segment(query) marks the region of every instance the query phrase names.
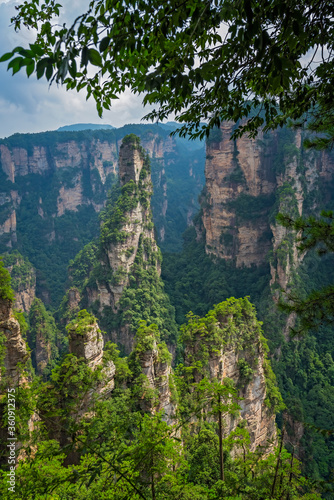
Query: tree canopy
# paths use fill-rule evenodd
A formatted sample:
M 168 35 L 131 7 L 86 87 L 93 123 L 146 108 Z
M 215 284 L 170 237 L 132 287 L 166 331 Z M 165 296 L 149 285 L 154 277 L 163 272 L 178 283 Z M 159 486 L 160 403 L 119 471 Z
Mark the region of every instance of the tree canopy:
M 334 26 L 333 1 L 317 0 L 263 0 L 169 0 L 163 3 L 157 0 L 92 0 L 88 11 L 77 17 L 70 26 L 52 24 L 61 7 L 55 0 L 29 0 L 17 7 L 17 14 L 12 20 L 16 31 L 25 26 L 36 30 L 36 40 L 27 48 L 17 47 L 2 56 L 1 61 L 10 60 L 8 67 L 15 73 L 25 67 L 28 77 L 35 72 L 38 78 L 45 76 L 48 81 L 62 83 L 69 89 L 85 90 L 88 97 L 95 98 L 99 115 L 127 88 L 143 96 L 143 103 L 155 106 L 144 118 L 162 121 L 172 113 L 181 124 L 179 133 L 202 137 L 223 120 L 243 120 L 234 130 L 234 138 L 245 132 L 255 136 L 259 127 L 269 130 L 293 120 L 301 125 L 307 122 L 310 128 L 325 134 L 312 145 L 329 146 L 334 141 L 333 112 L 333 30 Z

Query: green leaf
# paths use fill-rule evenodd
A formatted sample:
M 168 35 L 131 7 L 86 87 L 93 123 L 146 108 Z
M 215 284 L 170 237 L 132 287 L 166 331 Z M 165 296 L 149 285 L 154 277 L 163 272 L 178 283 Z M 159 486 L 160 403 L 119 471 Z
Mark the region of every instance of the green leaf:
M 69 66 L 69 72 L 73 79 L 74 77 L 75 79 L 77 72 L 77 67 L 75 59 L 74 58 L 71 62 L 71 64 Z
M 97 66 L 102 67 L 102 60 L 101 56 L 97 50 L 95 49 L 88 49 L 88 59 L 93 65 Z
M 100 52 L 104 52 L 107 48 L 108 47 L 110 42 L 110 38 L 108 37 L 109 36 L 105 37 L 101 40 L 99 48 Z
M 295 19 L 292 24 L 293 31 L 296 36 L 299 36 L 300 32 L 300 26 L 299 24 Z
M 3 54 L 0 58 L 0 62 L 4 62 L 11 58 L 13 56 L 13 52 L 11 52 Z
M 33 60 L 31 63 L 27 65 L 26 70 L 27 76 L 29 77 L 34 71 L 35 67 L 35 63 Z
M 39 45 L 35 44 L 30 44 L 30 48 L 33 53 L 38 56 L 41 57 L 46 54 L 45 53 L 44 50 Z
M 47 59 L 44 58 L 39 61 L 38 62 L 36 67 L 36 71 L 37 79 L 41 79 L 44 74 L 45 69 L 47 64 Z
M 47 65 L 46 68 L 45 75 L 48 81 L 51 79 L 53 72 L 53 66 L 51 60 L 50 61 Z
M 8 71 L 11 67 L 13 71 L 13 75 L 19 71 L 24 64 L 25 59 L 21 57 L 17 57 L 10 61 L 7 68 Z

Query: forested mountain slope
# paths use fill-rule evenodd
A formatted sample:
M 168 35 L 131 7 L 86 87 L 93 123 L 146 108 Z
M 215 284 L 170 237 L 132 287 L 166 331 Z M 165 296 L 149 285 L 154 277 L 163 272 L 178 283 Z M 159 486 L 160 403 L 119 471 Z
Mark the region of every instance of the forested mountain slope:
M 67 132 L 48 132 L 37 134 L 16 134 L 0 141 L 0 253 L 16 248 L 30 260 L 37 272 L 37 294 L 44 302 L 56 306 L 64 293 L 68 262 L 89 242 L 98 235 L 99 227 L 98 214 L 105 204 L 108 192 L 117 179 L 118 165 L 118 153 L 122 138 L 127 134 L 134 132 L 140 136 L 144 147 L 150 154 L 152 165 L 152 179 L 155 187 L 152 205 L 159 245 L 171 251 L 180 249 L 180 236 L 187 226 L 198 207 L 198 196 L 204 182 L 204 145 L 197 142 L 196 147 L 185 140 L 177 140 L 169 137 L 170 128 L 156 125 L 128 125 L 120 129 L 106 130 L 91 130 Z
M 266 497 L 271 490 L 277 499 L 282 493 L 297 493 L 300 479 L 305 485 L 305 492 L 313 490 L 300 475 L 298 462 L 282 448 L 282 441 L 278 442 L 274 415 L 284 407 L 268 357 L 268 348 L 253 306 L 248 300 L 231 298 L 220 303 L 202 319 L 191 314 L 178 339 L 172 308 L 160 277 L 161 256 L 154 237 L 150 200 L 152 192 L 149 158 L 138 137 L 132 134 L 124 137 L 119 153 L 120 187 L 113 190 L 101 217 L 102 222 L 98 241 L 88 245 L 77 256 L 70 269 L 72 284 L 57 314 L 60 329 L 67 332 L 68 349 L 50 314 L 38 298 L 31 306 L 27 325 L 23 315 L 12 309 L 14 299 L 8 271 L 0 264 L 0 333 L 2 341 L 1 393 L 1 428 L 5 428 L 6 387 L 15 385 L 17 410 L 22 414 L 17 423 L 18 448 L 17 491 L 22 496 L 38 498 L 51 491 L 55 498 L 83 498 L 88 495 L 125 499 L 151 498 L 156 500 L 184 498 L 219 499 L 224 495 L 232 496 L 245 494 L 255 499 L 259 488 Z M 0 460 L 4 463 L 8 455 L 3 431 L 0 438 L 2 452 Z M 2 498 L 8 498 L 7 490 L 0 485 Z M 100 322 L 87 309 L 96 310 Z M 20 258 L 15 253 L 18 272 Z M 277 477 L 281 480 L 275 494 Z M 81 481 L 72 480 L 72 473 Z M 118 343 L 105 342 L 111 338 Z
M 334 466 L 333 439 L 330 434 L 316 432 L 312 426 L 324 429 L 334 429 L 333 342 L 333 327 L 324 325 L 317 331 L 312 331 L 304 338 L 290 339 L 290 327 L 299 325 L 295 315 L 287 316 L 277 309 L 277 301 L 282 295 L 282 290 L 295 293 L 303 299 L 308 293 L 334 281 L 334 260 L 332 255 L 318 256 L 316 250 L 305 253 L 298 252 L 295 233 L 279 225 L 275 217 L 280 211 L 292 217 L 318 215 L 322 209 L 333 209 L 334 193 L 334 154 L 330 151 L 304 150 L 303 143 L 306 135 L 286 128 L 252 140 L 243 137 L 235 141 L 228 140 L 234 127 L 233 123 L 225 123 L 211 134 L 207 144 L 206 167 L 206 183 L 202 197 L 201 211 L 195 220 L 195 228 L 189 228 L 185 234 L 183 252 L 176 256 L 165 254 L 161 273 L 167 290 L 176 309 L 176 320 L 182 324 L 189 309 L 201 315 L 206 313 L 212 305 L 231 296 L 240 297 L 248 295 L 257 308 L 269 344 L 274 367 L 287 408 L 286 425 L 286 440 L 305 461 L 306 471 L 314 477 L 329 479 Z
M 179 397 L 191 406 L 192 400 L 182 383 L 200 384 L 201 376 L 219 378 L 221 369 L 249 406 L 243 411 L 254 439 L 259 443 L 266 432 L 274 437 L 272 415 L 266 416 L 267 408 L 282 409 L 274 375 L 264 358 L 261 345 L 250 353 L 242 345 L 243 327 L 237 312 L 243 303 L 241 317 L 247 318 L 248 302 L 228 302 L 230 296 L 242 300 L 247 295 L 256 306 L 269 347 L 269 356 L 287 409 L 277 417 L 287 448 L 303 461 L 303 468 L 309 477 L 329 481 L 334 467 L 333 438 L 330 430 L 334 429 L 333 329 L 326 325 L 302 338 L 291 339 L 289 327 L 299 325 L 295 315 L 287 316 L 278 310 L 277 303 L 284 289 L 303 297 L 312 290 L 334 281 L 334 258 L 330 255 L 319 257 L 315 251 L 302 254 L 297 249 L 296 234 L 279 225 L 275 217 L 280 211 L 293 217 L 314 214 L 333 206 L 334 157 L 332 152 L 304 150 L 302 133 L 286 129 L 250 140 L 244 137 L 235 141 L 228 140 L 235 125 L 226 122 L 211 134 L 206 145 L 205 186 L 202 192 L 200 210 L 192 220 L 201 183 L 201 151 L 170 138 L 166 129 L 133 126 L 123 127 L 122 132 L 139 129 L 144 150 L 131 134 L 121 147 L 120 130 L 60 133 L 67 141 L 51 146 L 35 145 L 29 158 L 34 158 L 35 148 L 45 147 L 62 166 L 44 172 L 19 174 L 22 163 L 16 146 L 2 144 L 12 155 L 6 164 L 8 176 L 14 175 L 9 165 L 18 165 L 16 176 L 25 185 L 19 195 L 11 189 L 18 183 L 6 180 L 2 208 L 6 218 L 3 233 L 4 250 L 19 248 L 25 259 L 14 253 L 5 257 L 5 264 L 13 273 L 16 294 L 35 279 L 26 255 L 37 270 L 37 293 L 46 303 L 59 304 L 65 288 L 67 265 L 69 269 L 66 294 L 56 315 L 57 325 L 37 298 L 31 307 L 27 338 L 33 353 L 33 367 L 46 379 L 67 349 L 65 326 L 77 321 L 80 309 L 86 308 L 97 317 L 106 341 L 111 339 L 119 345 L 111 350 L 120 386 L 130 380 L 141 410 L 168 409 L 172 414 L 177 406 L 170 354 L 161 341 L 166 341 L 174 359 L 183 364 L 177 373 Z M 212 307 L 227 300 L 234 319 L 230 337 L 221 355 L 216 344 L 217 310 Z M 40 239 L 37 218 L 60 237 Z M 21 212 L 26 205 L 34 215 L 30 224 L 19 224 Z M 151 189 L 146 150 L 149 154 L 153 187 L 152 207 L 155 233 L 150 212 Z M 261 412 L 252 411 L 256 406 L 256 387 L 261 387 Z M 49 210 L 45 189 L 54 195 Z M 67 181 L 58 179 L 59 173 L 75 177 Z M 153 329 L 142 324 L 141 320 L 159 325 Z M 10 228 L 16 214 L 18 223 L 15 231 Z M 180 341 L 177 327 L 189 321 L 189 325 L 182 327 Z M 59 279 L 52 282 L 59 261 Z M 180 235 L 187 226 L 182 250 Z M 84 191 L 86 174 L 91 191 Z M 77 245 L 60 246 L 67 239 Z M 189 311 L 204 318 L 186 317 Z M 115 186 L 107 196 L 107 184 Z M 96 214 L 101 209 L 101 228 Z M 219 328 L 226 333 L 225 319 Z M 120 174 L 120 187 L 116 182 L 116 172 Z M 181 413 L 189 411 L 179 402 Z M 162 261 L 156 242 L 163 250 Z M 233 343 L 233 331 L 240 341 Z M 59 150 L 67 151 L 62 160 Z M 75 231 L 84 231 L 80 239 Z M 33 161 L 28 168 L 37 169 Z M 58 207 L 66 207 L 64 214 Z M 39 140 L 49 136 L 41 134 Z

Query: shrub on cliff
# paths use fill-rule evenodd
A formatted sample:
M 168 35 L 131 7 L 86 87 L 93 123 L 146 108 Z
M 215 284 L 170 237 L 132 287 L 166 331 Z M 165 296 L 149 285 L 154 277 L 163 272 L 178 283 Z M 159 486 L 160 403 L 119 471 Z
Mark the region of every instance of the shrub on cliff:
M 2 260 L 0 258 L 0 299 L 5 300 L 14 301 L 14 293 L 11 287 L 11 278 L 9 272 L 5 268 Z

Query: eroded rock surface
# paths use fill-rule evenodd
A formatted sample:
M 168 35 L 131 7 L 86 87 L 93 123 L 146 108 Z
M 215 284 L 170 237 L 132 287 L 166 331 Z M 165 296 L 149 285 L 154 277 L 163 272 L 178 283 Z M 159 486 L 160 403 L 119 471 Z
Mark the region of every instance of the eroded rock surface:
M 293 271 L 301 260 L 292 241 L 288 241 L 288 231 L 276 223 L 275 216 L 279 211 L 292 216 L 305 215 L 311 199 L 315 204 L 316 194 L 320 188 L 323 197 L 328 189 L 327 183 L 334 176 L 334 155 L 329 151 L 319 152 L 302 148 L 304 137 L 301 132 L 283 129 L 266 135 L 260 133 L 255 140 L 244 136 L 234 141 L 229 140 L 235 125 L 231 122 L 224 122 L 221 127 L 213 132 L 207 143 L 207 156 L 205 169 L 206 185 L 202 202 L 203 214 L 202 219 L 206 234 L 206 252 L 219 258 L 235 261 L 237 267 L 265 264 L 270 250 L 274 253 L 271 262 L 272 283 L 276 282 L 285 289 Z
M 27 348 L 26 343 L 21 334 L 19 322 L 14 318 L 12 311 L 12 305 L 11 301 L 5 300 L 0 300 L 0 334 L 4 334 L 5 346 L 4 367 L 5 369 L 4 376 L 9 379 L 11 385 L 15 386 L 19 384 L 27 382 L 26 375 L 21 371 L 29 358 L 29 354 Z
M 199 363 L 200 368 L 193 368 L 194 382 L 200 382 L 205 375 L 211 380 L 218 380 L 222 385 L 227 380 L 237 391 L 239 399 L 240 412 L 239 416 L 226 415 L 224 427 L 226 435 L 230 434 L 236 427 L 241 420 L 245 420 L 247 429 L 250 435 L 251 444 L 250 448 L 253 452 L 259 445 L 271 449 L 276 440 L 275 411 L 265 378 L 270 376 L 270 366 L 265 354 L 260 325 L 256 319 L 254 308 L 247 299 L 235 299 L 231 298 L 215 307 L 203 320 L 191 320 L 184 334 L 185 350 L 185 366 L 190 367 Z
M 114 363 L 110 360 L 105 364 L 103 360 L 103 351 L 104 343 L 102 334 L 95 318 L 88 314 L 85 310 L 79 312 L 77 320 L 73 320 L 68 327 L 69 337 L 69 348 L 70 352 L 79 358 L 83 358 L 89 367 L 94 371 L 99 367 L 103 366 L 101 376 L 101 381 L 95 391 L 104 394 L 112 391 L 114 387 L 114 383 L 115 367 Z
M 149 327 L 144 326 L 140 328 L 137 334 L 137 338 L 132 357 L 136 357 L 139 363 L 142 373 L 145 377 L 142 383 L 142 392 L 141 407 L 143 411 L 154 413 L 160 411 L 164 411 L 164 418 L 169 425 L 176 423 L 176 410 L 177 406 L 175 398 L 176 389 L 174 385 L 173 376 L 173 371 L 171 365 L 171 361 L 172 357 L 165 343 L 160 343 L 157 329 L 153 325 Z M 148 396 L 151 390 L 152 394 Z

